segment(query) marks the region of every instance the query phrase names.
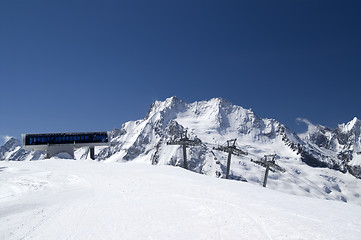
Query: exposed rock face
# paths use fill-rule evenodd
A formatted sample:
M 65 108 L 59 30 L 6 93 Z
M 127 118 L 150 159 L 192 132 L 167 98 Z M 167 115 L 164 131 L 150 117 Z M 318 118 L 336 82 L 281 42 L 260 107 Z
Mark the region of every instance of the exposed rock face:
M 7 141 L 6 141 L 4 145 L 0 147 L 0 160 L 19 161 L 28 160 L 39 159 L 43 159 L 45 155 L 45 153 L 38 151 L 34 151 L 34 152 L 23 149 L 19 140 L 13 137 L 12 137 Z
M 308 150 L 310 156 L 306 159 L 314 160 L 316 162 L 315 166 L 323 167 L 327 167 L 344 172 L 348 171 L 359 179 L 361 175 L 360 163 L 361 165 L 361 138 L 360 134 L 361 130 L 361 121 L 356 118 L 345 124 L 340 124 L 335 130 L 319 125 L 310 127 L 307 133 L 302 135 L 302 139 L 309 145 L 304 148 Z

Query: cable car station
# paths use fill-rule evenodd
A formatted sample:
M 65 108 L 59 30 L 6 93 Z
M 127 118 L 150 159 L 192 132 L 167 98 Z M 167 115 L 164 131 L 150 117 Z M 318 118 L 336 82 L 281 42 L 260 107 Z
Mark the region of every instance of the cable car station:
M 34 134 L 22 134 L 22 138 L 23 148 L 27 150 L 42 150 L 47 152 L 47 158 L 51 158 L 61 152 L 65 152 L 74 158 L 74 150 L 78 148 L 85 147 L 89 147 L 90 154 L 90 158 L 93 159 L 95 158 L 94 149 L 95 146 L 110 146 L 110 132 L 85 132 L 81 133 L 56 133 Z

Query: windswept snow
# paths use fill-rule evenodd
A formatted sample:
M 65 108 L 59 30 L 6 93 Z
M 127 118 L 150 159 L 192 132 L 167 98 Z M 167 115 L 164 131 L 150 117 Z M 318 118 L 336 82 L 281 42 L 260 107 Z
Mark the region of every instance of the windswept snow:
M 243 182 L 215 178 L 191 172 L 178 167 L 166 166 L 153 166 L 143 163 L 130 162 L 126 163 L 101 162 L 81 160 L 50 159 L 37 161 L 1 162 L 0 171 L 0 239 L 160 239 L 294 239 L 336 239 L 359 240 L 361 233 L 361 206 L 339 202 L 289 195 Z

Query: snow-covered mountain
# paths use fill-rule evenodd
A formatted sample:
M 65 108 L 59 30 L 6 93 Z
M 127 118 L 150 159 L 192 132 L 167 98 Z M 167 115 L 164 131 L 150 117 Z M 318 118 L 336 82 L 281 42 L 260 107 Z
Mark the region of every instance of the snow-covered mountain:
M 176 97 L 172 97 L 163 102 L 158 101 L 153 103 L 145 118 L 141 120 L 124 124 L 121 129 L 113 131 L 113 141 L 117 143 L 115 147 L 103 150 L 98 156 L 99 159 L 106 159 L 115 154 L 123 154 L 123 160 L 132 160 L 139 157 L 146 158 L 156 164 L 160 161 L 164 164 L 182 164 L 174 154 L 170 153 L 166 142 L 174 138 L 179 138 L 185 129 L 191 134 L 205 143 L 202 147 L 191 151 L 191 170 L 207 174 L 213 168 L 213 174 L 219 175 L 218 169 L 212 160 L 216 154 L 212 151 L 212 147 L 233 138 L 237 138 L 239 144 L 242 148 L 251 152 L 257 157 L 261 157 L 265 154 L 274 153 L 282 157 L 292 157 L 299 158 L 308 165 L 315 167 L 326 167 L 344 172 L 351 168 L 350 161 L 358 153 L 354 149 L 360 149 L 360 121 L 355 118 L 350 123 L 341 125 L 333 131 L 321 126 L 315 127 L 301 138 L 275 119 L 262 119 L 256 116 L 252 110 L 233 105 L 224 99 L 216 98 L 207 101 L 197 102 L 190 104 L 184 102 Z M 351 162 L 354 170 L 349 172 L 360 179 L 360 172 L 355 168 L 359 162 Z M 346 160 L 346 154 L 350 154 L 351 158 Z M 170 154 L 172 156 L 164 156 Z
M 346 124 L 339 124 L 336 129 L 332 129 L 319 125 L 316 126 L 308 122 L 309 127 L 307 132 L 301 135 L 301 138 L 316 149 L 318 155 L 325 156 L 334 160 L 335 165 L 333 166 L 335 169 L 339 169 L 344 172 L 348 171 L 358 178 L 361 178 L 361 167 L 360 169 L 361 161 L 361 121 L 356 117 Z M 329 167 L 333 167 L 328 165 L 327 165 Z
M 152 104 L 144 119 L 125 123 L 121 128 L 112 131 L 114 146 L 101 150 L 97 156 L 99 160 L 114 161 L 136 161 L 147 162 L 157 165 L 170 165 L 183 166 L 182 146 L 166 145 L 169 141 L 180 138 L 186 129 L 190 138 L 204 143 L 200 146 L 194 146 L 187 149 L 188 169 L 200 173 L 218 177 L 225 176 L 227 154 L 213 149 L 231 139 L 237 138 L 237 146 L 244 151 L 248 152 L 248 156 L 232 156 L 231 179 L 242 180 L 257 184 L 262 184 L 264 176 L 264 168 L 254 164 L 250 160 L 256 160 L 267 154 L 277 154 L 277 163 L 286 170 L 286 174 L 272 173 L 269 178 L 268 187 L 285 192 L 301 195 L 361 203 L 360 194 L 361 181 L 355 179 L 356 174 L 347 170 L 347 163 L 338 157 L 337 153 L 331 150 L 325 151 L 306 139 L 301 138 L 276 120 L 259 118 L 252 110 L 240 107 L 220 98 L 216 98 L 206 101 L 187 103 L 175 97 L 172 97 Z
M 98 154 L 98 158 L 103 160 L 111 158 L 115 155 L 117 159 L 121 158 L 126 161 L 137 159 L 147 160 L 155 164 L 161 164 L 182 165 L 181 147 L 167 145 L 166 143 L 173 139 L 179 139 L 186 129 L 190 139 L 200 139 L 204 145 L 191 148 L 189 152 L 189 169 L 201 173 L 219 176 L 225 172 L 216 160 L 225 154 L 213 151 L 213 147 L 223 143 L 230 139 L 238 138 L 237 143 L 242 149 L 252 152 L 259 152 L 254 157 L 276 152 L 279 156 L 297 157 L 297 144 L 301 144 L 301 140 L 287 128 L 274 119 L 262 119 L 256 116 L 252 110 L 242 108 L 220 98 L 215 98 L 208 101 L 197 102 L 189 104 L 175 97 L 167 98 L 164 102 L 158 101 L 152 104 L 144 119 L 125 123 L 121 128 L 113 131 L 113 140 L 115 146 L 105 149 Z
M 242 108 L 220 98 L 214 98 L 208 101 L 202 101 L 191 103 L 187 103 L 174 96 L 163 101 L 157 101 L 152 104 L 144 119 L 124 123 L 121 128 L 112 131 L 112 146 L 99 150 L 96 156 L 98 160 L 107 161 L 136 161 L 149 163 L 155 165 L 168 165 L 183 166 L 183 156 L 182 147 L 177 145 L 167 145 L 167 142 L 179 139 L 186 130 L 189 138 L 203 144 L 187 148 L 188 167 L 191 171 L 217 177 L 224 177 L 226 170 L 226 162 L 227 154 L 213 149 L 231 139 L 237 139 L 237 146 L 249 154 L 245 156 L 232 156 L 232 161 L 230 178 L 260 184 L 263 180 L 264 168 L 253 163 L 251 159 L 256 160 L 267 154 L 277 154 L 277 164 L 286 169 L 286 173 L 271 173 L 267 187 L 294 194 L 361 203 L 360 192 L 361 182 L 353 176 L 360 178 L 360 162 L 357 154 L 360 144 L 360 121 L 356 119 L 347 124 L 340 125 L 335 131 L 319 126 L 310 127 L 308 132 L 299 136 L 274 119 L 260 118 L 252 110 Z M 0 152 L 0 159 L 11 160 L 19 160 L 45 158 L 42 153 L 25 152 L 18 146 L 12 150 L 13 157 L 9 157 L 9 151 Z M 76 158 L 82 159 L 87 156 L 86 150 L 82 149 L 75 153 Z M 352 155 L 353 159 L 344 157 Z M 20 157 L 16 159 L 16 151 Z
M 5 143 L 4 145 L 0 147 L 0 160 L 20 161 L 25 160 L 33 160 L 42 159 L 45 157 L 45 153 L 38 151 L 28 151 L 22 148 L 19 140 L 13 137 L 10 137 Z

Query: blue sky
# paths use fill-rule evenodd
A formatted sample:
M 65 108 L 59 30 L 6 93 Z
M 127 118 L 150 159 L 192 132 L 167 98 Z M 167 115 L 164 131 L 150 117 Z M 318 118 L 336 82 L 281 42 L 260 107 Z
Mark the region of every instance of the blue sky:
M 361 1 L 306 0 L 262 1 L 173 1 L 98 1 L 0 0 L 0 135 L 12 135 L 18 137 L 22 133 L 112 130 L 127 121 L 143 118 L 152 102 L 175 95 L 188 102 L 220 97 L 246 108 L 252 108 L 259 117 L 275 118 L 297 133 L 306 128 L 297 124 L 296 118 L 305 118 L 314 123 L 334 127 L 339 123 L 350 121 L 355 116 L 361 118 L 361 29 Z

